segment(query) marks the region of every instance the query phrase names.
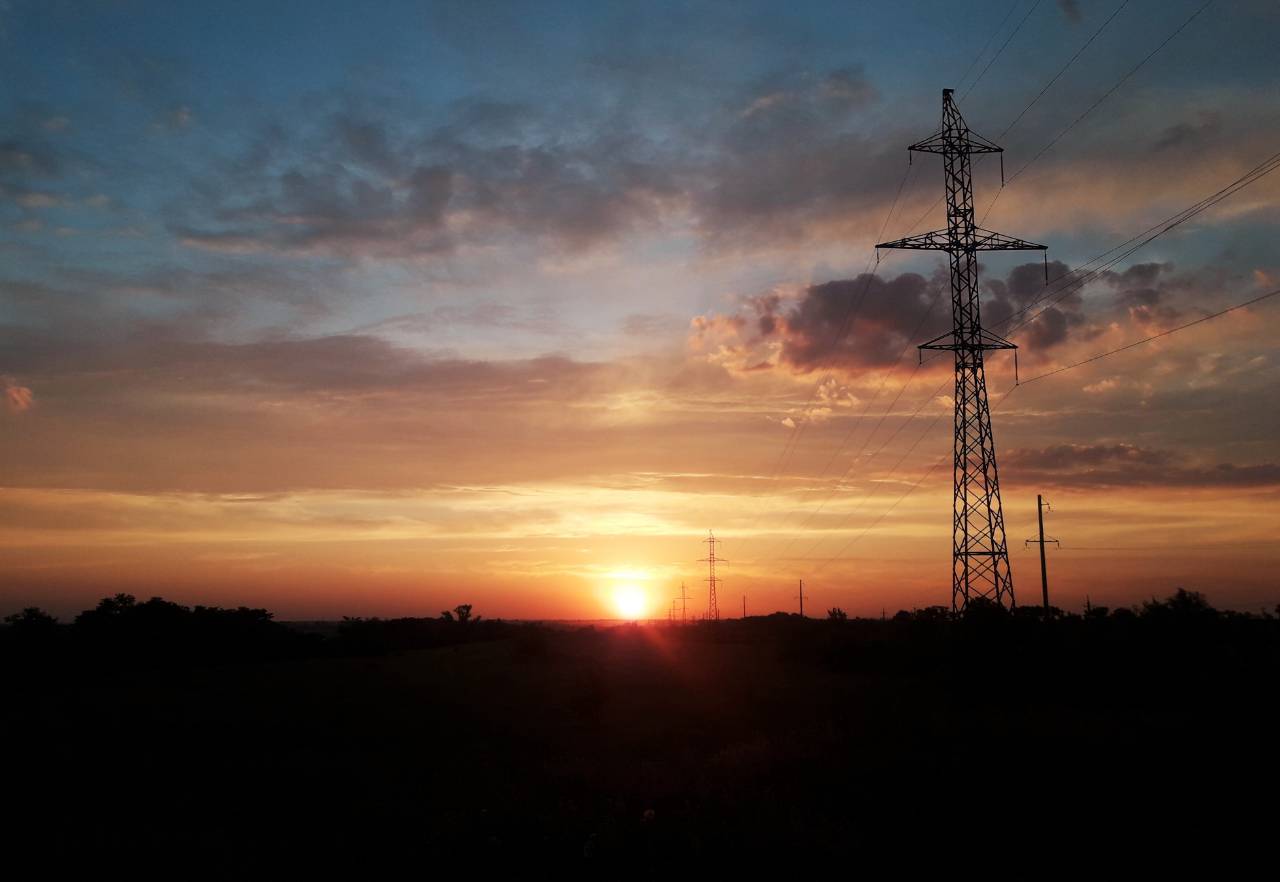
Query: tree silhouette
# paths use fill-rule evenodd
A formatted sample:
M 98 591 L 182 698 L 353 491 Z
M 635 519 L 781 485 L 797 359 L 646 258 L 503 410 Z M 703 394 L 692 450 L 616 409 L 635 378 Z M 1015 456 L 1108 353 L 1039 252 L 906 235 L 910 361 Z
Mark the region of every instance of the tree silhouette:
M 833 621 L 846 621 L 848 617 L 846 612 L 837 606 L 828 610 L 828 620 Z
M 75 618 L 75 625 L 93 626 L 117 619 L 133 608 L 136 604 L 136 598 L 132 595 L 124 593 L 119 593 L 111 597 L 102 599 L 95 609 L 82 612 Z
M 4 623 L 17 632 L 21 632 L 25 634 L 40 634 L 49 633 L 57 627 L 57 619 L 37 607 L 26 607 L 21 612 L 5 616 Z
M 1212 607 L 1201 593 L 1178 588 L 1174 595 L 1163 601 L 1153 600 L 1143 603 L 1142 615 L 1144 618 L 1161 619 L 1169 619 L 1179 621 L 1205 621 L 1218 618 L 1219 612 Z

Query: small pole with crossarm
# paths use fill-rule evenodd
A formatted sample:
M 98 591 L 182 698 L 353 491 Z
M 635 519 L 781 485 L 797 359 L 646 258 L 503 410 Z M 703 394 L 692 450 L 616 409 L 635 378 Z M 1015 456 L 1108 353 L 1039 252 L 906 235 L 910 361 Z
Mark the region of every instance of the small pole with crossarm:
M 1041 573 L 1042 578 L 1043 614 L 1046 621 L 1050 619 L 1050 607 L 1047 580 L 1047 566 L 1045 548 L 1046 543 L 1060 544 L 1056 538 L 1046 538 L 1044 532 L 1044 523 L 1043 514 L 1046 509 L 1051 510 L 1049 503 L 1044 501 L 1042 495 L 1038 494 L 1037 499 L 1038 529 L 1038 538 L 1026 539 L 1024 545 L 1028 547 L 1033 543 L 1039 545 Z

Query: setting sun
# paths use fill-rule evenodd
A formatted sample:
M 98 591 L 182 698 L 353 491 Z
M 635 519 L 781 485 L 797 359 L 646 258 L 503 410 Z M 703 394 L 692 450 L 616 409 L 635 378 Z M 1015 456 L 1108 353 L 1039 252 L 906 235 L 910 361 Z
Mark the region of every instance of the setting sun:
M 615 592 L 613 600 L 615 608 L 621 617 L 633 620 L 643 618 L 647 610 L 648 604 L 648 599 L 643 589 L 633 585 L 620 586 Z

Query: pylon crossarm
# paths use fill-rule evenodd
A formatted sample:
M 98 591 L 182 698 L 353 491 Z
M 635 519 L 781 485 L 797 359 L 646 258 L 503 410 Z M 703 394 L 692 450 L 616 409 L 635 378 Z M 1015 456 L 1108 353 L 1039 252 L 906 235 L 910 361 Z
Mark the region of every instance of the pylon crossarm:
M 947 230 L 939 230 L 907 237 L 876 245 L 875 248 L 918 250 L 949 250 L 950 246 Z
M 966 152 L 970 154 L 987 154 L 1004 152 L 1002 148 L 970 131 L 968 133 L 968 144 L 964 143 L 956 133 L 944 130 L 927 139 L 910 146 L 908 150 L 914 152 L 942 154 L 949 152 Z
M 937 230 L 877 244 L 875 248 L 911 250 L 974 251 L 1048 250 L 1046 246 L 980 228 L 975 228 L 973 241 L 967 243 L 963 242 L 953 243 L 948 230 Z
M 918 349 L 939 351 L 1016 350 L 1017 345 L 985 329 L 980 329 L 980 340 L 976 342 L 968 342 L 957 341 L 954 331 L 950 331 L 918 346 Z
M 974 241 L 972 246 L 974 250 L 988 251 L 1001 250 L 1047 250 L 1047 246 L 1018 239 L 1002 234 L 977 227 L 974 231 Z
M 954 332 L 949 331 L 925 343 L 917 345 L 919 350 L 953 350 L 957 348 L 954 343 Z
M 1015 350 L 1019 347 L 1010 341 L 984 328 L 980 329 L 981 341 L 981 348 L 985 350 Z

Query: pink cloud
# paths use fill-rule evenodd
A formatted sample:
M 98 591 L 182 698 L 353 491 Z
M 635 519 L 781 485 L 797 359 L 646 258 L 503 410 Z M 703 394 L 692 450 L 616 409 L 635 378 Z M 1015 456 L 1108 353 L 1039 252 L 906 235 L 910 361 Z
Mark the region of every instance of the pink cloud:
M 5 401 L 9 412 L 15 414 L 27 411 L 32 406 L 34 397 L 30 388 L 18 384 L 13 377 L 4 377 L 4 385 Z

